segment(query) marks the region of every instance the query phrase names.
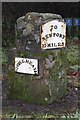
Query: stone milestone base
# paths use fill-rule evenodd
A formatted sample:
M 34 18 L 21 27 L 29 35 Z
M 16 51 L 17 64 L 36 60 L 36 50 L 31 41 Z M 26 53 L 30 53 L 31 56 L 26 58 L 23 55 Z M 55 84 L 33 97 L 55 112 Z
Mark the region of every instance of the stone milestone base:
M 42 104 L 48 104 L 53 102 L 54 101 L 59 101 L 61 97 L 65 96 L 67 93 L 66 84 L 67 86 L 66 71 L 67 64 L 66 53 L 66 49 L 64 48 L 58 49 L 42 50 L 41 47 L 41 26 L 47 22 L 52 20 L 57 19 L 62 20 L 62 17 L 59 15 L 48 13 L 38 13 L 30 12 L 32 13 L 28 13 L 24 16 L 19 18 L 16 23 L 16 30 L 15 28 L 16 34 L 16 51 L 14 56 L 13 57 L 13 62 L 10 61 L 8 75 L 9 80 L 8 97 L 12 99 L 17 99 L 22 100 L 33 103 Z M 15 57 L 27 58 L 34 59 L 38 59 L 38 63 L 39 73 L 38 75 L 34 74 L 33 75 L 22 73 L 15 72 L 15 63 L 14 61 Z M 9 55 L 10 57 L 10 54 Z

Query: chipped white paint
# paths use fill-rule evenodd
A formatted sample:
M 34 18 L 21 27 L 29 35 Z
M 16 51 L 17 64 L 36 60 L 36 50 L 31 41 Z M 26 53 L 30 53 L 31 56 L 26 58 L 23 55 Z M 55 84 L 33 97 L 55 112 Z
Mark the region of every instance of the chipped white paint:
M 16 57 L 15 60 L 15 71 L 20 73 L 33 74 L 38 74 L 38 60 L 37 59 L 33 59 L 23 58 Z
M 42 26 L 41 41 L 41 48 L 44 49 L 61 48 L 67 46 L 65 45 L 66 43 L 66 39 L 65 41 L 66 37 L 66 23 L 64 21 L 54 20 L 52 21 L 50 21 L 46 23 L 43 25 Z

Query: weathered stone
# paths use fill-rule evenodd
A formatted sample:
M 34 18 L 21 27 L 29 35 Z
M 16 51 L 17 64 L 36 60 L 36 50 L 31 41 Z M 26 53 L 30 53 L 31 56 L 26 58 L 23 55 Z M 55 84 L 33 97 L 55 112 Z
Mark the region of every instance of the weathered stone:
M 27 13 L 25 16 L 25 21 L 29 21 L 27 20 L 31 21 L 35 21 L 34 22 L 39 20 L 39 19 L 43 17 L 41 14 L 33 12 L 29 12 L 31 13 Z
M 26 28 L 26 22 L 22 22 L 24 21 L 21 22 L 17 24 L 17 28 L 18 30 L 22 30 L 22 29 Z
M 47 13 L 44 14 L 44 13 L 39 14 L 42 15 L 44 19 L 44 20 L 57 19 L 62 19 L 62 17 L 61 16 L 57 14 Z
M 17 21 L 17 28 L 18 30 L 22 30 L 22 29 L 26 28 L 26 22 L 24 20 L 25 16 L 18 18 Z
M 26 36 L 32 33 L 33 30 L 34 32 L 34 26 L 32 24 L 28 23 L 26 26 L 26 29 L 23 30 L 23 36 Z
M 20 99 L 31 102 L 36 103 L 43 104 L 47 104 L 53 102 L 55 99 L 56 101 L 58 100 L 65 95 L 66 95 L 66 68 L 67 64 L 66 55 L 66 50 L 65 48 L 61 49 L 47 50 L 42 50 L 41 47 L 41 26 L 48 21 L 55 20 L 53 19 L 58 19 L 62 20 L 62 18 L 60 15 L 49 13 L 40 13 L 30 12 L 25 15 L 26 16 L 20 17 L 17 21 L 16 29 L 17 31 L 16 38 L 17 57 L 22 57 L 29 58 L 38 59 L 39 63 L 39 73 L 38 75 L 34 75 L 20 74 L 14 72 L 13 69 L 9 71 L 9 77 L 10 81 L 9 82 L 9 86 L 11 86 L 9 89 L 9 97 L 13 98 L 15 95 L 15 98 Z M 66 62 L 66 66 L 65 64 Z M 14 81 L 15 79 L 15 83 Z M 12 84 L 13 82 L 13 86 Z
M 55 62 L 53 60 L 47 59 L 46 60 L 46 66 L 45 64 L 46 68 L 47 69 L 52 68 Z
M 41 13 L 29 12 L 31 13 L 27 13 L 25 16 L 18 18 L 17 23 L 17 27 L 16 25 L 17 29 L 16 27 L 17 31 L 17 34 L 16 33 L 17 37 L 17 38 L 21 38 L 21 41 L 22 41 L 23 38 L 23 42 L 20 42 L 22 44 L 20 45 L 22 50 L 23 47 L 25 51 L 27 46 L 27 42 L 28 40 L 28 43 L 32 43 L 28 45 L 30 46 L 27 47 L 29 48 L 33 48 L 32 50 L 34 51 L 34 48 L 33 47 L 35 47 L 35 53 L 37 50 L 37 45 L 38 47 L 39 49 L 40 44 L 40 39 L 41 29 L 41 25 L 44 24 L 48 19 L 48 21 L 52 19 L 62 19 L 62 17 L 60 15 L 48 13 Z M 33 40 L 35 42 L 36 45 L 33 46 L 32 44 L 33 44 Z M 25 40 L 23 37 L 26 37 Z M 22 30 L 20 31 L 17 30 Z M 39 44 L 36 44 L 37 43 L 39 43 Z M 25 49 L 24 47 L 25 45 Z M 22 39 L 21 37 L 22 36 Z M 18 45 L 19 47 L 19 44 Z
M 34 38 L 38 44 L 40 42 L 40 38 L 39 35 L 34 34 Z

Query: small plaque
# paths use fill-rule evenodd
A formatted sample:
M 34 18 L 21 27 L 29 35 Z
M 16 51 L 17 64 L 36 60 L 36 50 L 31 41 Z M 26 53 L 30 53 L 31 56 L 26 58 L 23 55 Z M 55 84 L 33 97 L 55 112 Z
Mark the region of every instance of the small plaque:
M 65 38 L 66 40 L 66 23 L 64 21 L 54 20 L 49 22 L 48 22 L 43 25 L 42 26 L 41 41 L 41 48 L 43 49 L 47 49 L 60 48 L 65 47 L 66 42 Z
M 36 59 L 22 58 L 16 57 L 15 60 L 15 71 L 19 73 L 23 73 L 30 74 L 36 75 L 34 74 L 38 75 L 38 60 Z

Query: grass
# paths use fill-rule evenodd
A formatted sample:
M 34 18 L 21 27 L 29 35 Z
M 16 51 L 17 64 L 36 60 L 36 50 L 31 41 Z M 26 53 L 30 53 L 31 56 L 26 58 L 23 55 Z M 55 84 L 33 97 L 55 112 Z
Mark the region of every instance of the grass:
M 7 49 L 3 48 L 2 49 L 2 65 L 5 65 L 6 66 L 8 62 L 7 57 Z
M 67 50 L 67 56 L 68 64 L 72 66 L 75 65 L 79 64 L 79 49 L 80 49 L 78 45 L 71 44 Z
M 55 114 L 50 114 L 44 113 L 46 114 L 40 113 L 42 114 L 38 113 L 35 113 L 33 112 L 30 114 L 25 115 L 17 113 L 17 111 L 15 111 L 15 113 L 10 114 L 12 113 L 6 114 L 8 113 L 4 114 L 3 113 L 3 118 L 7 118 L 5 119 L 10 118 L 8 119 L 12 118 L 15 119 L 13 118 L 18 118 L 18 120 L 21 120 L 21 118 L 24 118 L 24 120 L 29 119 L 33 119 L 34 118 L 36 120 L 40 120 L 38 119 L 42 120 L 50 118 L 54 120 L 79 120 L 80 116 L 80 114 L 78 110 L 75 112 L 77 113 L 67 114 L 58 115 L 54 113 Z

